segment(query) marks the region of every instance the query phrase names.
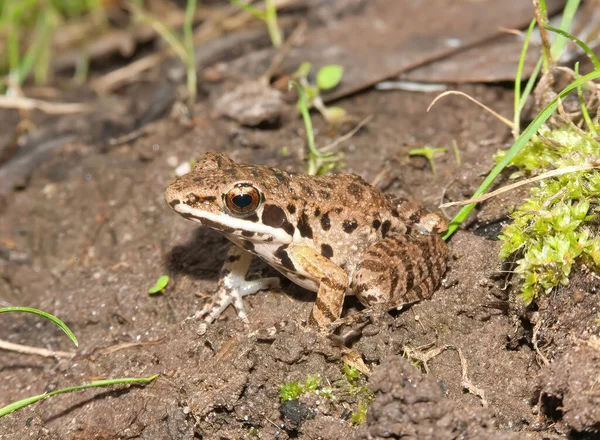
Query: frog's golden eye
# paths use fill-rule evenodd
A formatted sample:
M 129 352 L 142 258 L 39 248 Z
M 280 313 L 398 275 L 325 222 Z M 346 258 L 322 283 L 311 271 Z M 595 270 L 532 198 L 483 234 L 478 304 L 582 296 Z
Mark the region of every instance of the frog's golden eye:
M 260 204 L 261 198 L 260 192 L 252 185 L 244 183 L 238 183 L 224 196 L 226 207 L 232 215 L 239 217 L 245 217 L 254 213 Z

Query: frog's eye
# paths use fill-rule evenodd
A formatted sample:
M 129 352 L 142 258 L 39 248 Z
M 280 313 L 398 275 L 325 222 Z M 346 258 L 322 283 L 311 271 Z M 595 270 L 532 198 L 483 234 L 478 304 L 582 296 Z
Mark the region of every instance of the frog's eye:
M 253 185 L 242 183 L 238 183 L 224 196 L 226 207 L 232 215 L 240 217 L 245 217 L 254 213 L 258 207 L 261 199 L 260 193 Z

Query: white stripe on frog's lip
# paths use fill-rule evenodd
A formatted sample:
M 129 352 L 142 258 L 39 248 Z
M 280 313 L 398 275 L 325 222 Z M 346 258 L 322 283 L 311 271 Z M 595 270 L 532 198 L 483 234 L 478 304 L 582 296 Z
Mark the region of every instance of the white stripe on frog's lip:
M 175 211 L 181 214 L 188 214 L 192 216 L 192 220 L 202 223 L 202 219 L 206 219 L 207 221 L 221 225 L 225 228 L 231 228 L 240 233 L 244 231 L 252 232 L 262 234 L 266 234 L 273 237 L 274 243 L 283 244 L 291 244 L 293 237 L 286 233 L 283 229 L 270 227 L 258 221 L 254 222 L 240 218 L 233 217 L 225 214 L 217 214 L 206 211 L 195 209 L 185 204 L 181 203 L 173 207 Z

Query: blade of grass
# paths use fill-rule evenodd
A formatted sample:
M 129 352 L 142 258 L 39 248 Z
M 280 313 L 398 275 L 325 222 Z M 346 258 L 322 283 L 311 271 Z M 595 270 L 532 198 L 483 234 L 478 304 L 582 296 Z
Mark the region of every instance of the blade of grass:
M 142 378 L 129 378 L 113 379 L 94 381 L 88 384 L 81 385 L 57 390 L 44 394 L 34 396 L 14 402 L 0 409 L 0 418 L 15 411 L 54 395 L 64 393 L 91 388 L 122 384 L 130 384 L 135 383 L 144 384 L 152 381 L 159 375 L 153 375 L 153 376 Z
M 553 114 L 557 107 L 559 99 L 563 99 L 573 90 L 585 83 L 600 77 L 600 70 L 596 70 L 574 81 L 562 90 L 536 117 L 522 133 L 498 164 L 492 170 L 487 176 L 473 195 L 474 198 L 484 193 L 491 185 L 500 173 L 511 161 L 533 136 L 547 119 Z M 461 209 L 451 222 L 447 231 L 443 236 L 444 239 L 448 239 L 468 216 L 475 206 L 475 204 L 469 204 Z
M 521 112 L 529 95 L 530 95 L 536 80 L 542 67 L 543 57 L 540 56 L 534 69 L 532 72 L 520 99 L 519 106 L 519 112 Z
M 580 4 L 580 0 L 568 0 L 563 10 L 561 21 L 559 26 L 560 30 L 567 31 L 570 29 L 575 14 Z M 556 60 L 559 60 L 564 48 L 567 39 L 562 36 L 557 36 L 552 44 L 551 50 L 552 58 Z
M 197 92 L 197 76 L 195 62 L 195 55 L 193 35 L 193 22 L 198 0 L 187 0 L 184 28 L 184 43 L 187 54 L 185 61 L 187 69 L 188 104 L 191 109 L 196 100 Z
M 267 26 L 270 38 L 274 47 L 277 48 L 281 47 L 282 43 L 282 39 L 281 32 L 277 23 L 277 11 L 276 6 L 273 0 L 265 0 L 265 9 L 264 20 Z
M 521 106 L 520 108 L 521 94 L 521 81 L 524 64 L 530 38 L 536 22 L 535 17 L 531 22 L 525 37 L 517 70 L 515 78 L 514 97 L 514 110 L 513 131 L 513 135 L 516 139 L 520 132 L 520 114 Z
M 582 91 L 582 86 L 577 86 L 577 92 L 581 107 L 583 117 L 585 121 L 592 136 L 594 139 L 597 135 L 593 121 L 591 119 L 587 109 Z M 576 73 L 576 78 L 580 78 L 579 71 L 579 62 L 577 62 L 574 67 L 575 75 Z
M 35 308 L 11 306 L 7 307 L 0 308 L 0 313 L 9 312 L 22 312 L 35 314 L 49 320 L 62 329 L 65 334 L 69 337 L 76 346 L 78 346 L 78 342 L 74 334 L 62 320 L 53 315 Z
M 228 0 L 232 3 L 236 5 L 242 9 L 246 12 L 250 13 L 252 15 L 256 18 L 261 20 L 265 20 L 265 12 L 261 11 L 252 5 L 244 2 L 240 0 Z
M 589 57 L 593 64 L 595 69 L 600 69 L 600 61 L 592 50 L 581 40 L 568 32 L 558 28 L 553 27 L 549 25 L 543 26 L 548 30 L 556 33 L 566 38 L 570 39 L 579 45 Z

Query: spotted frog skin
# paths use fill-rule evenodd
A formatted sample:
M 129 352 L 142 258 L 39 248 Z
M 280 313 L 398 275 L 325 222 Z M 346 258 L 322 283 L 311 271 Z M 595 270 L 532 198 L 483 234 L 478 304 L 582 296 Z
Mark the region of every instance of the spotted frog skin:
M 243 296 L 278 285 L 278 278 L 266 278 L 246 282 L 245 278 L 253 253 L 295 283 L 318 294 L 309 322 L 323 329 L 340 317 L 345 294 L 354 294 L 365 306 L 392 309 L 430 297 L 445 273 L 448 250 L 438 234 L 446 229 L 446 221 L 406 199 L 379 192 L 358 176 L 351 174 L 312 176 L 287 172 L 271 167 L 236 163 L 222 153 L 210 152 L 199 157 L 192 171 L 174 181 L 165 191 L 165 199 L 169 206 L 183 217 L 214 229 L 224 235 L 235 244 L 225 262 L 217 293 L 197 316 L 211 323 L 232 303 L 241 319 L 247 320 L 242 301 Z

